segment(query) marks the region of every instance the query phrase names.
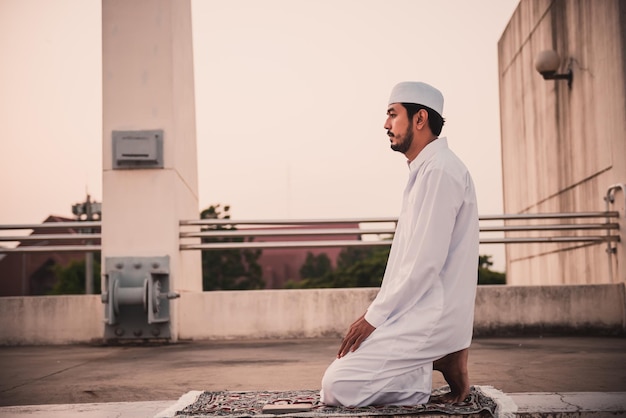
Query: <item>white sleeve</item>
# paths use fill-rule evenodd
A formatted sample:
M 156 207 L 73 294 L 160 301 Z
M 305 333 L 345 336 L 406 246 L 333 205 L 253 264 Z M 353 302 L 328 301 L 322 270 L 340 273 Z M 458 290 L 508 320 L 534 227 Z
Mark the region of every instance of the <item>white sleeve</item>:
M 408 242 L 403 247 L 404 252 L 398 255 L 398 266 L 389 272 L 393 275 L 383 293 L 382 290 L 368 308 L 365 318 L 373 327 L 378 327 L 391 316 L 401 315 L 415 305 L 440 277 L 440 273 L 446 261 L 457 214 L 462 203 L 464 195 L 464 185 L 442 168 L 427 170 L 420 182 L 413 186 L 418 188 L 412 198 L 414 207 L 408 209 L 412 212 L 403 227 L 407 229 Z

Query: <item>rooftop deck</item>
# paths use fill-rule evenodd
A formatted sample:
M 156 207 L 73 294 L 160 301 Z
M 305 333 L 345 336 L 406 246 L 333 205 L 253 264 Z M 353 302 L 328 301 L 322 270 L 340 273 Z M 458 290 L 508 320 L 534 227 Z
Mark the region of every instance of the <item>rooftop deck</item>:
M 335 355 L 339 342 L 337 338 L 314 339 L 198 341 L 162 345 L 120 346 L 85 345 L 0 347 L 0 417 L 147 417 L 164 410 L 188 391 L 318 389 L 323 371 Z M 490 386 L 500 390 L 517 402 L 520 411 L 541 413 L 548 403 L 563 399 L 564 394 L 572 392 L 587 392 L 586 398 L 602 403 L 601 397 L 613 392 L 611 400 L 619 399 L 626 408 L 626 338 L 571 336 L 534 336 L 536 337 L 475 338 L 470 354 L 470 373 L 472 384 Z M 441 386 L 446 382 L 435 372 L 433 387 Z

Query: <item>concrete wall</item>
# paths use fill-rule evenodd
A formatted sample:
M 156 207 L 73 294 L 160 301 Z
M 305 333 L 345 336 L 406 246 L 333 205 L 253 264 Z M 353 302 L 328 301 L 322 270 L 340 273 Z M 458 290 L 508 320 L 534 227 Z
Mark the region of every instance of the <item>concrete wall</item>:
M 278 290 L 183 293 L 179 301 L 179 339 L 188 340 L 217 339 L 309 338 L 328 336 L 341 336 L 355 319 L 362 314 L 377 293 L 377 288 L 347 289 Z M 506 335 L 525 333 L 586 333 L 620 335 L 626 334 L 626 284 L 565 286 L 480 286 L 477 293 L 474 328 L 475 336 Z M 0 345 L 59 344 L 101 342 L 103 334 L 103 306 L 98 295 L 79 295 L 73 296 L 17 297 L 0 298 L 0 315 L 2 322 L 0 329 Z
M 526 333 L 596 333 L 623 334 L 626 330 L 626 285 L 622 283 L 609 285 L 567 285 L 545 286 L 480 286 L 477 294 L 475 314 L 475 335 L 504 335 Z
M 378 292 L 378 288 L 363 288 L 359 289 L 330 289 L 234 291 L 206 292 L 186 295 L 181 301 L 180 314 L 180 339 L 239 338 L 279 338 L 300 337 L 307 338 L 342 334 L 353 321 L 363 314 Z
M 0 344 L 4 345 L 41 344 L 65 344 L 90 342 L 102 338 L 104 327 L 104 312 L 102 303 L 99 295 L 65 295 L 61 296 L 0 297 L 0 317 L 2 321 L 0 328 Z
M 626 40 L 626 2 L 617 0 L 522 0 L 498 42 L 504 200 L 504 213 L 530 213 L 600 211 L 605 209 L 604 196 L 608 187 L 616 183 L 626 183 Z M 623 241 L 612 261 L 613 278 L 604 245 L 557 244 L 507 245 L 507 281 L 511 284 L 561 284 L 626 282 L 626 250 Z M 535 69 L 534 60 L 539 51 L 554 49 L 562 59 L 560 72 L 573 71 L 573 82 L 570 89 L 566 81 L 545 80 Z M 621 211 L 622 232 L 625 228 L 623 196 L 620 191 L 617 204 L 609 209 Z

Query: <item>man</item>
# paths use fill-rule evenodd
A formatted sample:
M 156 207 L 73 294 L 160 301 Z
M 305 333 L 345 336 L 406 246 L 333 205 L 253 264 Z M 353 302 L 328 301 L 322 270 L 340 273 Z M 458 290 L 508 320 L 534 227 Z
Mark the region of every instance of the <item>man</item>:
M 341 344 L 337 357 L 327 370 L 322 380 L 321 401 L 329 405 L 357 406 L 378 405 L 414 405 L 428 402 L 431 391 L 433 369 L 442 372 L 451 389 L 444 400 L 448 402 L 462 402 L 470 391 L 467 367 L 468 350 L 472 335 L 478 261 L 478 216 L 474 185 L 467 168 L 448 147 L 446 138 L 438 138 L 444 123 L 442 93 L 432 86 L 419 82 L 402 82 L 394 87 L 390 96 L 385 125 L 393 150 L 403 153 L 408 160 L 409 178 L 404 194 L 402 207 L 380 291 L 365 313 L 351 325 Z

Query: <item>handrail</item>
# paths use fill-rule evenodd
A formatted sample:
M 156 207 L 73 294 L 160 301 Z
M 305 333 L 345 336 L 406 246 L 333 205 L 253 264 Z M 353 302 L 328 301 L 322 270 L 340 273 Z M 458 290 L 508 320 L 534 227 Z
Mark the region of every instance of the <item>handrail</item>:
M 365 241 L 353 240 L 331 240 L 327 241 L 292 241 L 260 242 L 228 242 L 193 244 L 181 244 L 180 250 L 215 250 L 238 249 L 267 249 L 300 248 L 337 247 L 360 246 L 389 246 L 393 242 L 389 240 Z M 516 238 L 494 238 L 490 239 L 486 238 L 480 239 L 480 244 L 495 244 L 502 243 L 506 244 L 519 243 L 570 243 L 574 242 L 589 243 L 603 243 L 609 240 L 613 242 L 619 241 L 619 236 L 613 236 L 609 239 L 605 236 L 586 236 L 584 237 L 546 237 L 528 238 L 524 237 Z
M 69 240 L 73 241 L 78 240 L 101 240 L 101 234 L 97 233 L 92 234 L 76 233 L 71 233 L 69 234 L 37 234 L 25 236 L 0 236 L 0 241 L 9 242 L 41 241 L 56 240 Z
M 186 220 L 180 221 L 180 250 L 189 250 L 244 249 L 289 248 L 363 246 L 375 246 L 390 245 L 391 239 L 380 239 L 380 236 L 388 237 L 394 234 L 396 227 L 382 227 L 362 228 L 363 224 L 379 223 L 396 223 L 398 219 L 394 217 L 378 217 L 374 218 L 313 219 L 258 219 L 246 220 L 218 219 Z M 496 225 L 480 225 L 480 233 L 505 232 L 563 232 L 606 231 L 606 235 L 561 235 L 541 236 L 480 238 L 480 244 L 547 243 L 606 243 L 610 248 L 612 243 L 620 241 L 620 236 L 611 232 L 619 230 L 619 223 L 610 221 L 620 216 L 619 211 L 609 211 L 607 202 L 607 211 L 599 212 L 521 214 L 484 215 L 479 217 L 480 222 L 503 221 L 562 220 L 566 219 L 571 221 L 594 218 L 603 218 L 602 221 L 579 223 Z M 100 232 L 88 233 L 84 230 L 100 230 L 102 221 L 77 221 L 75 222 L 52 222 L 37 224 L 0 225 L 0 231 L 24 229 L 38 230 L 47 229 L 67 229 L 81 231 L 68 233 L 0 236 L 0 242 L 24 242 L 28 244 L 10 248 L 0 247 L 0 253 L 27 252 L 86 252 L 101 251 L 101 245 L 97 243 L 101 238 Z M 197 238 L 234 238 L 241 241 L 247 237 L 309 237 L 311 236 L 334 236 L 336 239 L 318 240 L 224 242 L 212 242 L 198 243 Z M 250 226 L 237 229 L 198 230 L 198 227 L 227 226 Z M 57 245 L 50 245 L 49 240 L 88 241 L 87 245 L 83 243 Z M 346 235 L 359 236 L 379 236 L 379 239 L 345 239 Z M 356 224 L 355 228 L 347 228 L 345 224 Z M 29 245 L 34 241 L 45 241 L 37 245 Z M 189 243 L 181 242 L 193 238 L 196 242 Z M 318 229 L 310 228 L 317 225 L 323 227 Z M 329 228 L 330 225 L 340 225 L 336 228 Z
M 180 232 L 180 238 L 203 237 L 233 237 L 288 236 L 347 235 L 369 235 L 392 234 L 395 232 L 395 228 L 373 229 L 342 228 L 338 229 L 294 229 L 290 230 L 270 229 L 248 229 L 226 230 L 214 230 L 198 232 Z
M 46 253 L 69 252 L 97 252 L 101 251 L 101 244 L 95 244 L 93 245 L 62 245 L 54 246 L 56 245 L 34 246 L 20 246 L 13 248 L 4 248 L 0 247 L 0 254 L 5 253 Z
M 207 242 L 181 243 L 180 250 L 254 249 L 361 246 L 382 246 L 392 244 L 390 239 L 348 240 L 342 239 L 314 241 L 310 240 L 286 241 L 252 241 L 244 242 L 242 238 L 273 237 L 302 237 L 332 235 L 336 236 L 349 235 L 367 236 L 372 235 L 393 235 L 395 228 L 366 229 L 359 226 L 352 228 L 342 228 L 302 229 L 303 226 L 319 223 L 324 226 L 333 223 L 350 223 L 361 224 L 371 222 L 397 222 L 397 218 L 351 218 L 353 219 L 315 220 L 308 219 L 300 220 L 256 220 L 209 219 L 180 222 L 181 229 L 191 226 L 202 226 L 206 227 L 264 225 L 263 228 L 220 229 L 185 231 L 180 232 L 181 240 L 192 238 L 236 238 L 239 242 Z M 610 222 L 611 218 L 619 218 L 619 211 L 607 211 L 599 212 L 521 214 L 485 215 L 479 217 L 479 221 L 485 222 L 496 221 L 519 221 L 567 219 L 572 220 L 596 218 L 603 218 L 603 222 L 595 223 L 544 224 L 518 225 L 480 225 L 480 233 L 537 231 L 546 232 L 560 232 L 607 231 L 607 235 L 595 235 L 515 237 L 480 238 L 480 244 L 547 243 L 610 243 L 620 241 L 620 235 L 612 235 L 611 231 L 619 230 L 619 222 Z M 281 228 L 289 224 L 293 228 Z
M 0 231 L 31 230 L 35 231 L 64 229 L 69 231 L 62 233 L 51 234 L 47 233 L 33 233 L 30 235 L 0 235 L 0 242 L 17 242 L 26 244 L 12 248 L 6 247 L 0 247 L 0 254 L 7 253 L 46 253 L 69 252 L 96 252 L 101 251 L 101 244 L 97 243 L 101 240 L 101 235 L 99 231 L 101 228 L 101 221 L 65 221 L 63 222 L 46 222 L 38 224 L 0 224 Z M 57 245 L 53 245 L 50 241 L 70 241 L 70 243 Z M 77 243 L 74 241 L 83 241 Z
M 601 217 L 616 218 L 620 216 L 619 211 L 607 211 L 601 212 L 602 211 L 594 212 L 576 212 L 554 213 L 521 214 L 484 215 L 479 216 L 479 220 L 489 221 L 494 220 L 516 220 L 539 219 L 552 219 L 575 218 L 599 218 Z
M 392 234 L 395 232 L 395 228 L 375 229 L 342 228 L 340 229 L 293 229 L 289 230 L 273 229 L 247 229 L 225 230 L 213 230 L 198 232 L 180 232 L 180 238 L 190 238 L 194 237 L 199 238 L 237 237 L 296 236 L 346 235 L 369 235 Z M 615 230 L 619 229 L 619 223 L 604 223 L 602 224 L 564 224 L 542 225 L 488 226 L 480 226 L 480 232 L 503 232 L 526 231 L 572 231 L 595 230 Z
M 385 223 L 389 222 L 393 223 L 397 222 L 398 217 L 381 217 L 377 218 L 350 218 L 328 219 L 250 219 L 246 220 L 220 219 L 183 220 L 178 223 L 182 226 L 230 225 L 300 225 L 323 224 L 360 223 Z M 479 221 L 512 220 L 547 219 L 581 218 L 599 218 L 603 217 L 614 218 L 619 217 L 619 211 L 608 211 L 586 212 L 550 213 L 528 214 L 505 214 L 479 215 Z
M 587 230 L 615 230 L 619 229 L 619 223 L 605 223 L 601 224 L 561 224 L 539 225 L 526 225 L 492 226 L 480 226 L 480 232 L 504 232 L 527 231 L 555 231 L 576 230 L 580 231 Z
M 48 222 L 37 224 L 0 224 L 0 230 L 9 230 L 32 229 L 70 229 L 74 228 L 79 229 L 95 228 L 100 229 L 101 227 L 101 221 L 71 221 L 67 222 Z
M 180 221 L 180 226 L 225 225 L 230 225 L 234 224 L 241 225 L 301 225 L 324 224 L 360 223 L 378 223 L 397 222 L 397 217 L 371 217 L 367 218 L 346 218 L 324 219 L 271 219 L 273 220 L 263 219 L 236 220 L 228 219 L 212 219 L 184 220 Z

